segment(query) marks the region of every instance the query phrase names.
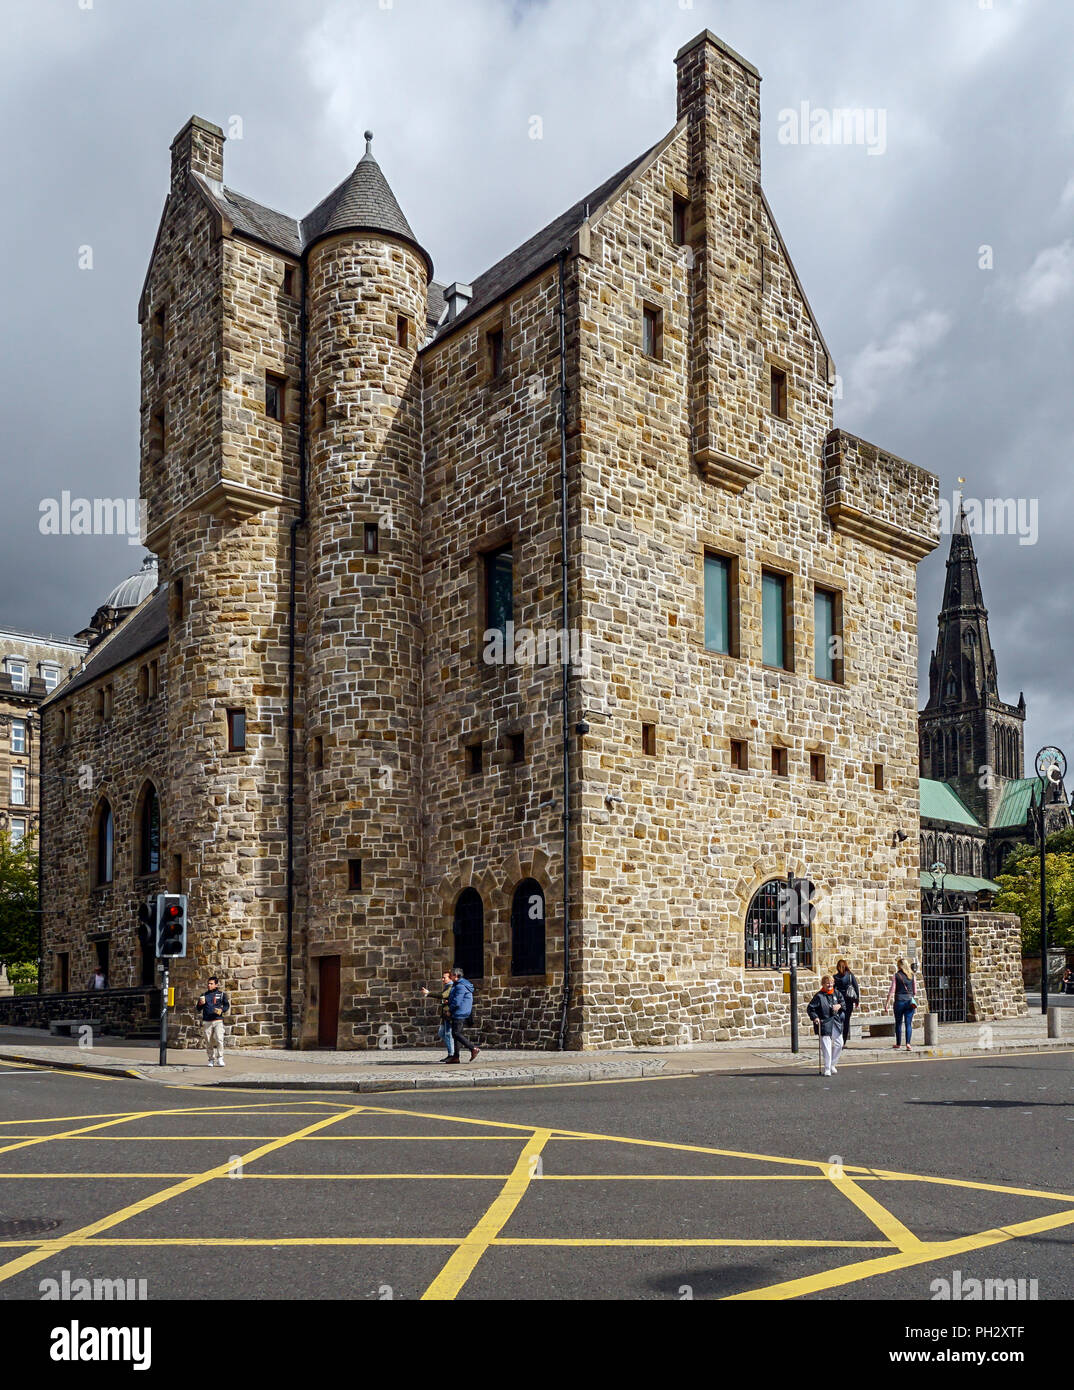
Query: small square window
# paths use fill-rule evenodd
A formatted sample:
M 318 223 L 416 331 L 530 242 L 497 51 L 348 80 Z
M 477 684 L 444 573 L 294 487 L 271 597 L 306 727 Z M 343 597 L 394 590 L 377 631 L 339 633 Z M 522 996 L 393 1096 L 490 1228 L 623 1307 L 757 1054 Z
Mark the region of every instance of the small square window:
M 405 315 L 398 315 L 396 325 L 397 345 L 402 348 L 407 348 L 409 341 L 409 322 Z
M 788 756 L 786 748 L 779 746 L 772 746 L 771 751 L 771 770 L 773 775 L 782 776 L 787 776 L 788 766 Z
M 375 522 L 366 522 L 364 526 L 364 553 L 368 555 L 375 555 L 379 553 L 379 524 Z
M 643 348 L 645 355 L 657 360 L 662 359 L 662 310 L 650 305 L 643 305 Z
M 873 767 L 873 775 L 874 789 L 881 792 L 884 788 L 884 765 L 881 763 L 875 763 Z
M 787 377 L 785 371 L 773 366 L 770 370 L 770 409 L 772 414 L 781 418 L 787 419 Z
M 748 745 L 746 741 L 731 739 L 730 744 L 730 758 L 732 770 L 748 771 Z
M 649 756 L 656 756 L 657 750 L 657 725 L 650 723 L 642 723 L 642 750 L 644 755 Z
M 677 195 L 673 199 L 673 240 L 675 245 L 682 246 L 687 245 L 689 222 L 690 204 L 688 200 Z
M 286 265 L 283 272 L 282 291 L 285 296 L 293 297 L 295 292 L 295 267 Z
M 286 379 L 271 373 L 266 373 L 265 390 L 265 413 L 267 417 L 282 422 L 285 416 Z
M 812 781 L 823 782 L 826 780 L 826 764 L 825 755 L 818 753 L 810 753 L 810 773 Z
M 521 733 L 516 733 L 508 736 L 509 747 L 511 754 L 511 763 L 516 764 L 525 762 L 525 736 Z
M 228 738 L 228 752 L 244 751 L 246 747 L 246 712 L 242 709 L 228 709 L 227 714 Z
M 504 334 L 502 326 L 489 331 L 487 338 L 488 357 L 490 376 L 494 379 L 499 378 L 504 372 Z
M 481 775 L 483 768 L 483 744 L 478 742 L 467 746 L 466 753 L 468 774 L 472 776 Z
M 350 891 L 355 892 L 362 892 L 362 860 L 358 858 L 348 860 L 348 886 Z

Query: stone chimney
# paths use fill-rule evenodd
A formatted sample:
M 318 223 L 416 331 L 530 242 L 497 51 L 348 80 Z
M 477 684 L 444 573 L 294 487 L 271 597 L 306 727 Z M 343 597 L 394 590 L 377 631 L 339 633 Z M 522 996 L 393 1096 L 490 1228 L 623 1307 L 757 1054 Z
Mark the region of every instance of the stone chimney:
M 173 193 L 178 192 L 184 187 L 189 173 L 195 172 L 222 183 L 224 134 L 221 128 L 195 115 L 190 119 L 173 140 L 171 147 L 171 185 Z
M 755 443 L 758 421 L 765 406 L 761 330 L 760 74 L 754 67 L 707 29 L 677 54 L 678 116 L 688 120 L 688 175 L 691 201 L 689 241 L 694 252 L 693 321 L 690 366 L 693 460 L 709 479 L 737 493 L 760 472 Z

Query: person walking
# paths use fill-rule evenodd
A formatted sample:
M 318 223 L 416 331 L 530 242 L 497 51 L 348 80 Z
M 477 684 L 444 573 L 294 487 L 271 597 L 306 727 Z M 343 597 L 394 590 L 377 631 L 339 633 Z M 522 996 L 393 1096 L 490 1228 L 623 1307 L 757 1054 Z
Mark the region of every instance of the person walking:
M 107 980 L 105 972 L 101 966 L 98 966 L 91 977 L 88 986 L 89 991 L 104 991 L 107 987 Z
M 208 979 L 207 989 L 197 1001 L 197 1007 L 201 1012 L 202 1025 L 208 1057 L 208 1066 L 224 1067 L 223 1049 L 224 1037 L 223 1015 L 230 1010 L 230 1002 L 228 996 L 219 986 L 219 979 L 213 976 Z
M 455 1052 L 454 1038 L 451 1023 L 449 1000 L 453 983 L 453 978 L 450 970 L 446 969 L 442 973 L 442 986 L 439 1005 L 440 1021 L 437 1033 L 437 1037 L 443 1041 L 447 1050 L 447 1056 L 442 1058 L 440 1062 L 450 1062 Z M 427 997 L 431 994 L 428 988 L 422 987 L 421 993 Z
M 913 1015 L 916 1008 L 916 965 L 912 963 L 908 974 L 904 958 L 898 958 L 896 965 L 896 971 L 892 978 L 887 998 L 887 1007 L 893 1008 L 895 1033 L 894 1049 L 900 1049 L 903 1028 L 905 1025 L 905 1050 L 911 1050 Z
M 471 1063 L 481 1050 L 463 1033 L 463 1027 L 472 1016 L 474 993 L 472 984 L 466 979 L 462 970 L 456 966 L 451 970 L 452 985 L 448 998 L 448 1002 L 454 1046 L 454 1053 L 446 1060 L 456 1064 L 460 1062 L 460 1050 L 463 1046 L 469 1049 Z
M 842 1021 L 842 1045 L 847 1047 L 850 1037 L 852 1015 L 860 1000 L 860 990 L 856 979 L 846 959 L 839 959 L 833 980 L 835 988 L 843 996 L 844 1008 L 841 1015 Z
M 827 1077 L 837 1074 L 837 1065 L 843 1044 L 842 1021 L 841 1016 L 845 1008 L 845 1002 L 840 992 L 836 989 L 832 975 L 824 975 L 821 980 L 820 989 L 807 1006 L 807 1013 L 813 1022 L 814 1030 L 819 1039 L 820 1055 L 820 1075 Z

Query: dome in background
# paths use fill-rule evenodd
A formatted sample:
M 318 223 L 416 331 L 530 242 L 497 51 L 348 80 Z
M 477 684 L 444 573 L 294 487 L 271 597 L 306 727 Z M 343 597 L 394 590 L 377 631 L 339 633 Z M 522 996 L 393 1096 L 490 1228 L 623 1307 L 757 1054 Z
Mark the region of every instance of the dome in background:
M 130 609 L 136 607 L 156 590 L 158 582 L 156 557 L 151 555 L 146 557 L 139 572 L 125 579 L 112 590 L 105 602 L 104 607 L 117 610 Z

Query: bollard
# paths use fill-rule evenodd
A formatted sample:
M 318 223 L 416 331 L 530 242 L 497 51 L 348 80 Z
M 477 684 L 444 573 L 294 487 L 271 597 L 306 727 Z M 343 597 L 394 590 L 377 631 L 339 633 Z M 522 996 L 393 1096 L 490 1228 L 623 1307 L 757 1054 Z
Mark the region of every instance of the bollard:
M 1047 1035 L 1049 1039 L 1058 1038 L 1062 1035 L 1062 1019 L 1063 1009 L 1057 1006 L 1049 1006 L 1047 1014 Z
M 938 1016 L 934 1013 L 930 1012 L 925 1015 L 924 1022 L 924 1036 L 926 1045 L 936 1045 L 938 1041 Z

